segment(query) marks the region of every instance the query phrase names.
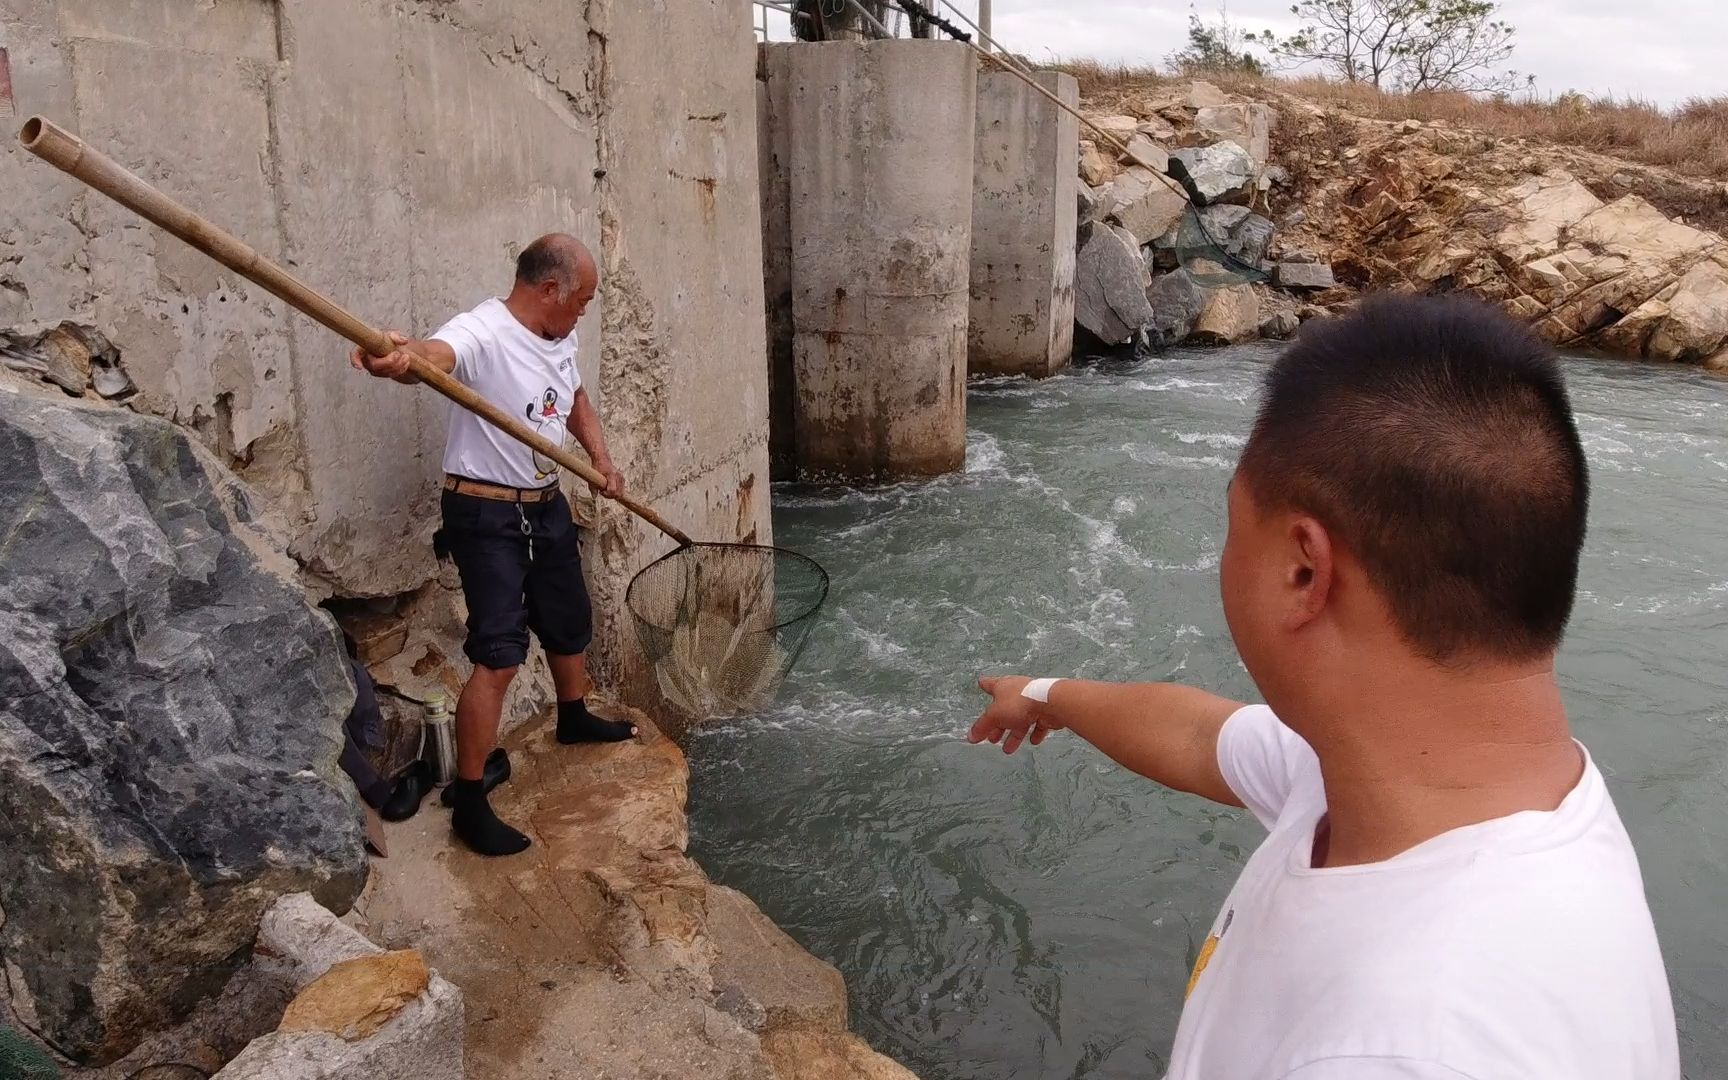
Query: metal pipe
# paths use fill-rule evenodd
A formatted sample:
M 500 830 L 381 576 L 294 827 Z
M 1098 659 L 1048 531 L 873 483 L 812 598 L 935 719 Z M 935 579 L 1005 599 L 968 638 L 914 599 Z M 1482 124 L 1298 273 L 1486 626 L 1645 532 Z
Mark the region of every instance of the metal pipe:
M 978 22 L 977 29 L 985 45 L 986 51 L 999 51 L 994 44 L 990 36 L 992 21 L 992 0 L 978 0 Z

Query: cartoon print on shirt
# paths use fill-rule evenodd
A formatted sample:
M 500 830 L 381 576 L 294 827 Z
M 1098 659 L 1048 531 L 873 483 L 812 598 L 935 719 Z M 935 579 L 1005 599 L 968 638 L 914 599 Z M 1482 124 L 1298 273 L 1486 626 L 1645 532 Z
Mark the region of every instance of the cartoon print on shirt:
M 560 447 L 566 444 L 566 433 L 563 418 L 558 408 L 559 394 L 555 388 L 547 387 L 538 401 L 530 401 L 526 407 L 526 417 L 538 434 Z M 537 480 L 543 480 L 555 475 L 558 469 L 557 463 L 546 457 L 537 449 L 532 454 Z

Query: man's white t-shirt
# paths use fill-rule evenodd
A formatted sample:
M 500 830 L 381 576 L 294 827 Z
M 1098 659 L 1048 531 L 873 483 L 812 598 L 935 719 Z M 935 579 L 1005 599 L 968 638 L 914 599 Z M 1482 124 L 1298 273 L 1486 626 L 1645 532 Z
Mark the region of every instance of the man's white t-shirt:
M 500 298 L 491 298 L 469 312 L 457 315 L 431 336 L 451 346 L 457 358 L 453 376 L 558 446 L 567 443 L 567 419 L 582 381 L 575 362 L 578 341 L 574 332 L 560 340 L 548 340 L 522 326 Z M 518 488 L 539 488 L 555 481 L 558 465 L 452 402 L 443 465 L 445 473 Z
M 1312 843 L 1326 804 L 1318 759 L 1308 744 L 1261 705 L 1238 710 L 1222 728 L 1217 754 L 1225 781 L 1271 834 L 1249 860 L 1199 954 L 1175 1042 L 1167 1080 L 1680 1080 L 1677 1037 L 1669 989 L 1634 852 L 1596 766 L 1587 758 L 1580 783 L 1553 812 L 1524 812 L 1446 833 L 1382 863 L 1312 869 Z

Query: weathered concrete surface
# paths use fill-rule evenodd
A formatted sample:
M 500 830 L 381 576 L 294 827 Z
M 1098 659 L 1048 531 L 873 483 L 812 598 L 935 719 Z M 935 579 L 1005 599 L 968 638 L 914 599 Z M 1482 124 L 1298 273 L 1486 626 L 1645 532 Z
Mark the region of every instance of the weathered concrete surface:
M 652 0 L 387 0 L 179 3 L 172 0 L 10 0 L 0 14 L 21 112 L 47 113 L 371 320 L 421 333 L 508 285 L 518 247 L 546 230 L 574 231 L 600 254 L 605 282 L 582 327 L 579 363 L 631 486 L 695 536 L 767 538 L 767 390 L 763 348 L 752 34 L 747 6 L 711 0 L 684 5 L 671 21 Z M 67 320 L 95 326 L 114 342 L 139 390 L 137 406 L 185 424 L 271 499 L 316 590 L 351 596 L 401 595 L 437 579 L 430 545 L 447 405 L 433 394 L 367 378 L 346 368 L 346 344 L 265 294 L 6 143 L 0 158 L 0 308 L 51 326 Z M 587 555 L 597 606 L 596 675 L 628 686 L 636 647 L 620 601 L 628 575 L 665 545 L 608 511 L 595 517 Z
M 1078 122 L 1009 72 L 993 71 L 978 75 L 972 223 L 968 368 L 971 374 L 1049 376 L 1067 366 L 1072 357 L 1077 213 Z M 1037 76 L 1040 85 L 1071 106 L 1078 106 L 1078 83 L 1071 75 L 1045 71 Z
M 791 130 L 791 219 L 796 382 L 796 439 L 801 474 L 872 480 L 943 473 L 962 467 L 965 449 L 965 387 L 971 246 L 975 60 L 967 46 L 953 42 L 901 40 L 804 44 L 792 51 L 789 111 Z
M 790 140 L 789 102 L 791 50 L 798 46 L 790 43 L 764 43 L 758 46 L 757 111 L 763 245 L 764 293 L 769 374 L 771 471 L 776 480 L 796 476 L 794 360 L 794 329 L 792 293 L 790 193 Z
M 636 493 L 689 534 L 702 540 L 771 543 L 768 423 L 755 89 L 756 43 L 747 6 L 719 0 L 680 4 L 673 19 L 658 0 L 595 0 L 588 5 L 587 39 L 602 44 L 586 69 L 600 100 L 598 145 L 604 177 L 593 198 L 599 205 L 605 301 L 597 338 L 602 345 L 597 383 L 612 453 Z M 611 503 L 603 503 L 586 557 L 597 622 L 592 668 L 602 683 L 634 703 L 659 708 L 660 699 L 624 605 L 624 589 L 636 571 L 675 546 L 672 541 Z M 583 34 L 568 4 L 551 0 L 541 18 Z
M 391 947 L 414 947 L 464 994 L 468 1075 L 506 1080 L 552 1077 L 730 1077 L 739 1080 L 910 1076 L 847 1032 L 845 988 L 834 969 L 806 953 L 736 891 L 715 887 L 685 854 L 687 769 L 683 755 L 644 714 L 634 713 L 642 740 L 604 746 L 560 747 L 543 732 L 518 732 L 510 745 L 515 774 L 493 797 L 502 815 L 524 827 L 536 843 L 524 856 L 490 862 L 450 845 L 446 813 L 433 805 L 390 831 L 391 851 L 356 910 L 369 936 Z

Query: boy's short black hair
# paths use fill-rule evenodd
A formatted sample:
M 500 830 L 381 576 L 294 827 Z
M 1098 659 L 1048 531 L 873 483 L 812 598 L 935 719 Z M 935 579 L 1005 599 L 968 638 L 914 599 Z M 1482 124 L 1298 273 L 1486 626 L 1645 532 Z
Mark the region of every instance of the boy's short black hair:
M 1587 519 L 1589 472 L 1558 361 L 1544 340 L 1494 307 L 1462 297 L 1379 296 L 1367 299 L 1348 315 L 1309 323 L 1265 379 L 1264 398 L 1239 468 L 1257 505 L 1311 513 L 1363 563 L 1406 638 L 1420 653 L 1436 662 L 1481 657 L 1528 660 L 1554 651 L 1570 618 Z

